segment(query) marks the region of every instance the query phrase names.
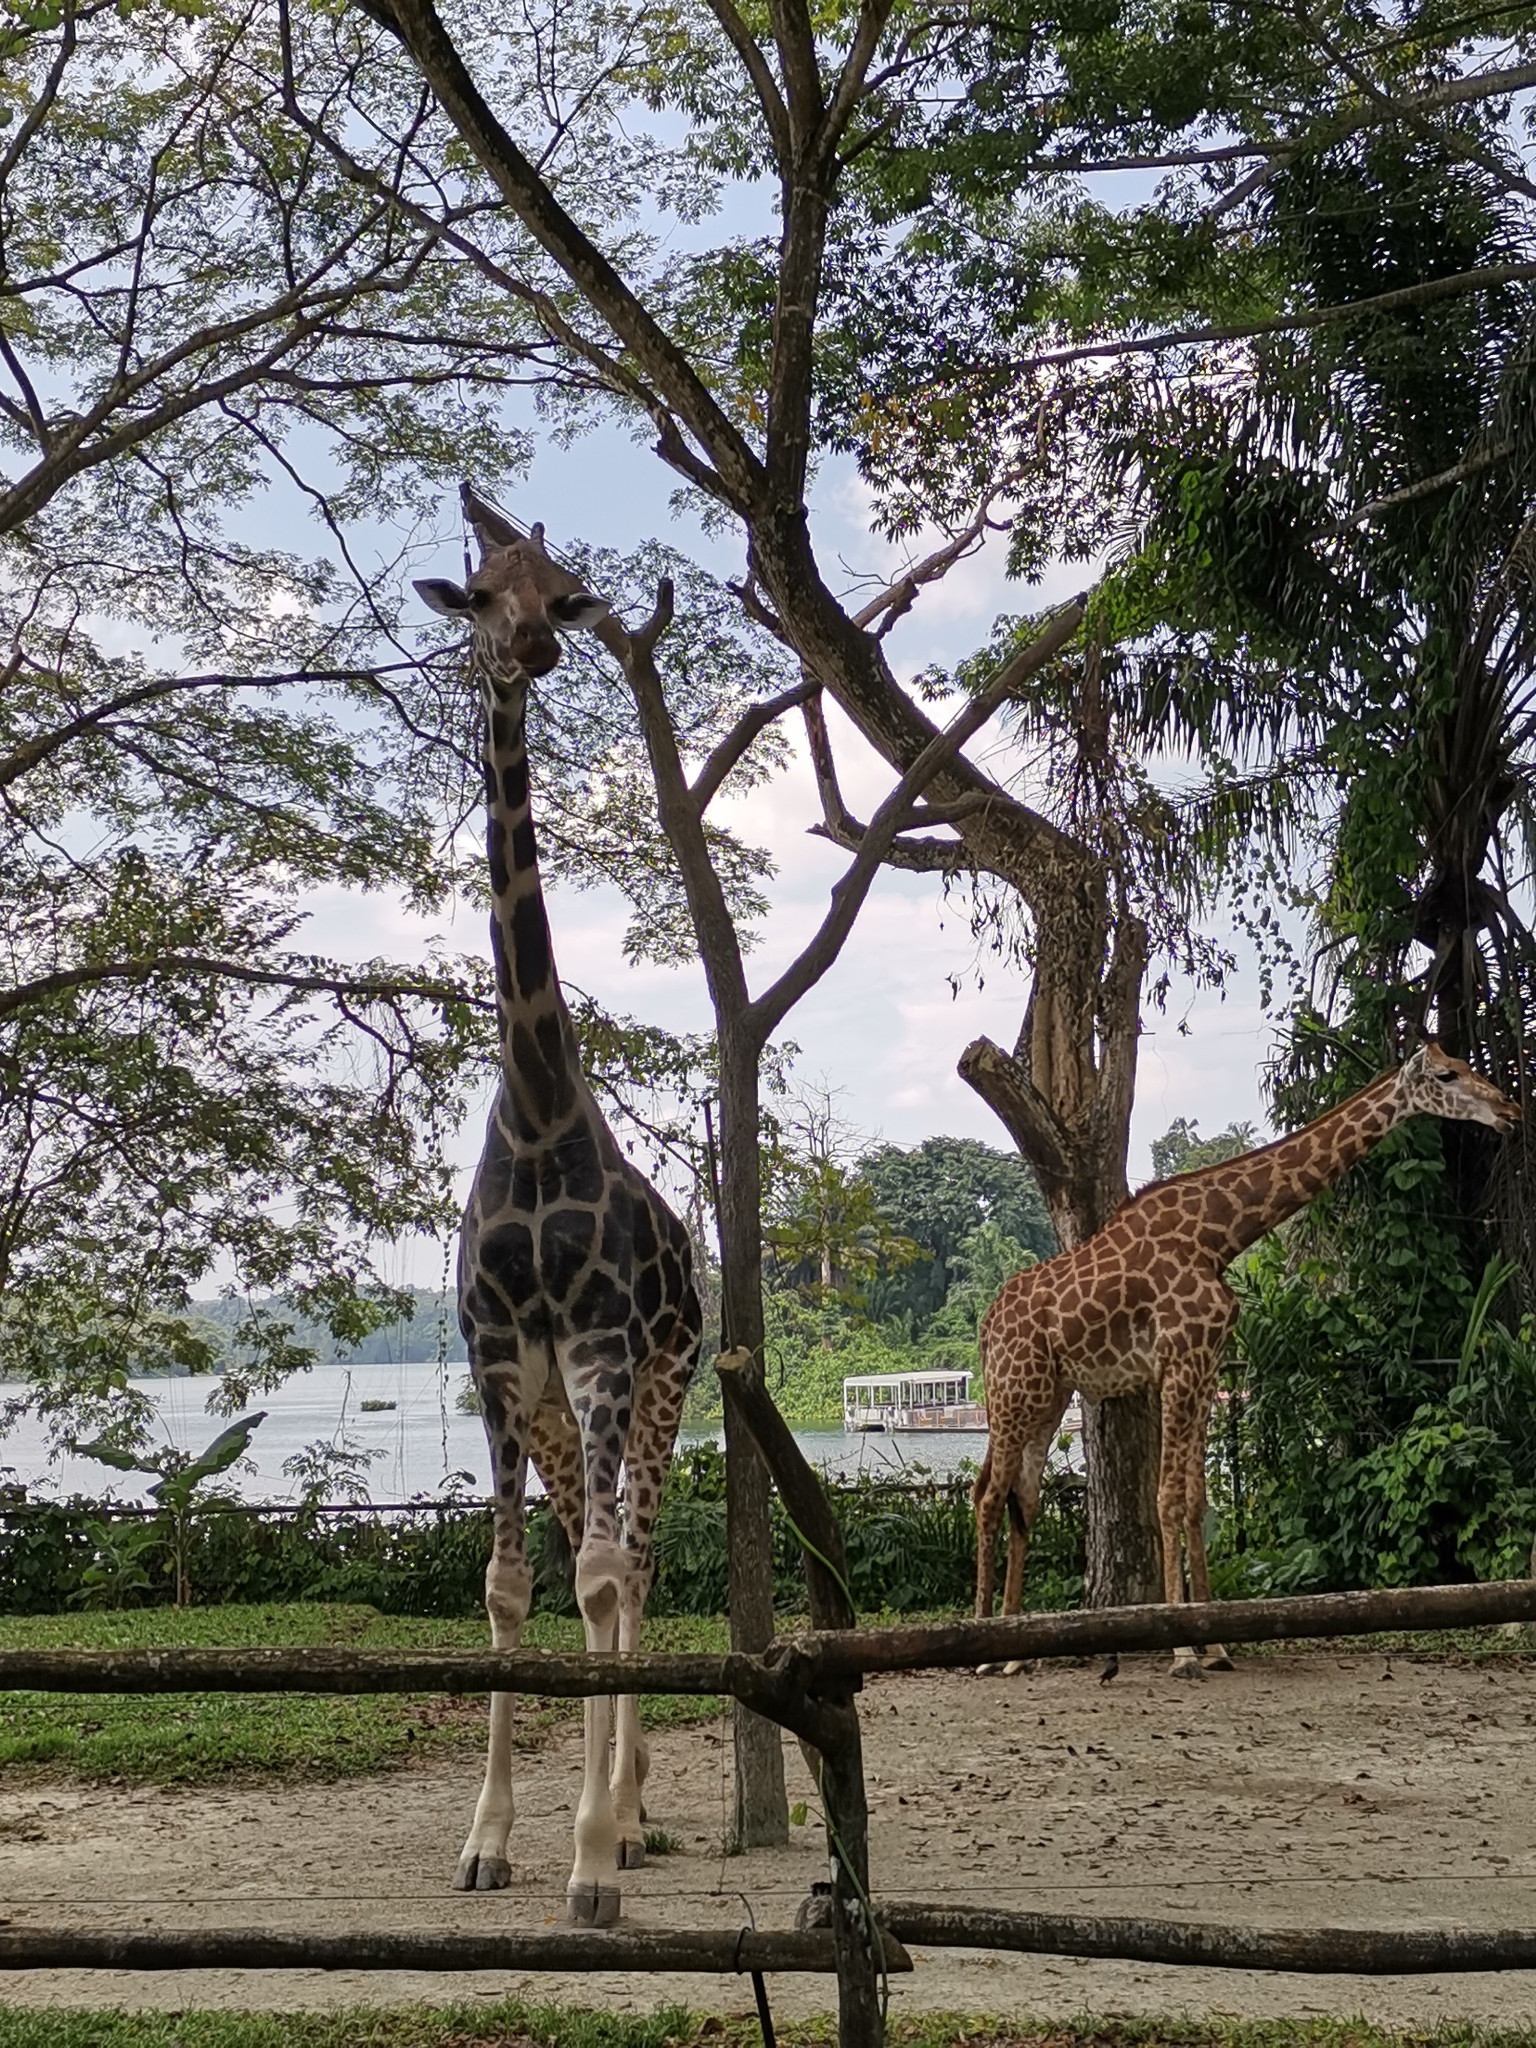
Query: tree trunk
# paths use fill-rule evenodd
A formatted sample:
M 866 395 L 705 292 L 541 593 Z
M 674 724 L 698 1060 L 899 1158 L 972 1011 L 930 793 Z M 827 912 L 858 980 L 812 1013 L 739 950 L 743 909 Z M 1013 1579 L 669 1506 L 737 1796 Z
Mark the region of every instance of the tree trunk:
M 743 1348 L 752 1354 L 751 1374 L 762 1384 L 764 1333 L 762 1306 L 758 1072 L 759 1049 L 739 1025 L 723 1024 L 720 1035 L 721 1173 L 720 1232 L 723 1348 Z M 769 1473 L 751 1436 L 734 1428 L 728 1403 L 725 1416 L 730 1641 L 733 1649 L 761 1653 L 774 1635 Z M 738 1702 L 734 1706 L 735 1764 L 734 1845 L 740 1849 L 783 1846 L 788 1842 L 788 1813 L 780 1729 Z
M 1156 1391 L 1148 1388 L 1112 1400 L 1084 1404 L 1083 1436 L 1087 1477 L 1087 1559 L 1084 1600 L 1088 1607 L 1138 1605 L 1163 1599 L 1161 1541 L 1157 1517 L 1157 1480 L 1160 1451 L 1160 1410 Z

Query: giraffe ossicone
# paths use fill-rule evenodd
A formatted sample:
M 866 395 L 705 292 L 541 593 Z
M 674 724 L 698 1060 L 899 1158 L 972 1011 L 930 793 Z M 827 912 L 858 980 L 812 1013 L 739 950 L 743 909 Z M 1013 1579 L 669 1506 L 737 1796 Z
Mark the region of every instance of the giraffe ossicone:
M 1186 1552 L 1190 1598 L 1211 1598 L 1205 1539 L 1207 1430 L 1225 1344 L 1239 1310 L 1223 1274 L 1233 1259 L 1343 1175 L 1403 1121 L 1427 1114 L 1506 1130 L 1523 1112 L 1466 1064 L 1430 1043 L 1305 1129 L 1240 1157 L 1150 1185 L 1128 1199 L 1087 1241 L 1007 1280 L 983 1319 L 979 1338 L 990 1438 L 973 1494 L 978 1528 L 976 1614 L 985 1618 L 993 1608 L 997 1540 L 1005 1511 L 1011 1524 L 1002 1613 L 1020 1613 L 1028 1538 L 1038 1510 L 1044 1464 L 1073 1392 L 1092 1402 L 1149 1387 L 1159 1391 L 1162 1429 L 1158 1498 L 1166 1602 L 1184 1600 Z M 1199 1679 L 1203 1665 L 1192 1648 L 1174 1652 L 1174 1673 Z M 1223 1649 L 1212 1644 L 1204 1668 L 1231 1668 Z
M 610 607 L 546 555 L 541 527 L 522 537 L 464 488 L 465 506 L 480 541 L 481 562 L 465 586 L 435 578 L 415 586 L 432 609 L 470 623 L 482 701 L 486 826 L 501 1076 L 459 1236 L 458 1307 L 491 1455 L 495 1534 L 485 1596 L 494 1647 L 515 1648 L 531 1603 L 533 1580 L 526 1553 L 525 1495 L 531 1460 L 575 1555 L 575 1589 L 589 1651 L 636 1651 L 653 1570 L 652 1533 L 703 1328 L 686 1229 L 617 1145 L 582 1070 L 578 1040 L 557 979 L 539 873 L 530 798 L 525 716 L 529 685 L 557 666 L 562 632 L 599 625 Z M 568 1913 L 578 1925 L 611 1926 L 620 1916 L 616 1870 L 644 1863 L 642 1788 L 649 1763 L 634 1697 L 585 1703 L 583 1784 L 576 1811 Z M 485 1781 L 453 1881 L 461 1890 L 499 1890 L 511 1881 L 513 1695 L 492 1695 Z

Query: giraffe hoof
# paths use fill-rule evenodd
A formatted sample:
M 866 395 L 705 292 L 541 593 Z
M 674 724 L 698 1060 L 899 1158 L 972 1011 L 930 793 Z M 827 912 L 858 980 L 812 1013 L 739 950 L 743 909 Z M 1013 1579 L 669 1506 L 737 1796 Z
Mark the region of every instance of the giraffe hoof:
M 1009 1678 L 1021 1675 L 1033 1675 L 1035 1667 L 1033 1661 L 1021 1660 L 1013 1660 L 1002 1666 L 1002 1675 Z
M 583 1884 L 572 1882 L 567 1889 L 567 1918 L 572 1925 L 598 1929 L 615 1926 L 620 1920 L 621 1896 L 618 1887 L 599 1884 Z
M 511 1867 L 506 1857 L 478 1854 L 466 1851 L 456 1869 L 453 1880 L 453 1889 L 465 1892 L 475 1891 L 484 1892 L 508 1888 L 511 1881 Z
M 996 1664 L 989 1663 L 976 1666 L 974 1675 L 978 1677 L 985 1677 L 997 1674 L 1003 1668 Z
M 635 1838 L 620 1838 L 617 1845 L 616 1856 L 617 1867 L 622 1870 L 636 1870 L 646 1866 L 646 1851 L 643 1839 Z
M 1236 1668 L 1230 1655 L 1220 1646 L 1213 1646 L 1212 1652 L 1203 1661 L 1203 1668 L 1207 1671 L 1231 1671 Z
M 1191 1657 L 1186 1661 L 1176 1661 L 1171 1668 L 1171 1675 L 1184 1680 L 1199 1682 L 1204 1680 L 1205 1671 L 1197 1659 Z

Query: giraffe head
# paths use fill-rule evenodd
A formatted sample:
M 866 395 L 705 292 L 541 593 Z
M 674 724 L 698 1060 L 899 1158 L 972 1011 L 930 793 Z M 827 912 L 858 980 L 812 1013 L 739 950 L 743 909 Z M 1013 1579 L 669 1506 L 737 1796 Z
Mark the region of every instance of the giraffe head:
M 1402 1116 L 1426 1114 L 1448 1119 L 1478 1122 L 1499 1131 L 1521 1121 L 1522 1110 L 1492 1085 L 1475 1074 L 1467 1063 L 1443 1052 L 1437 1044 L 1428 1040 L 1413 1052 L 1395 1076 Z
M 446 616 L 464 618 L 472 626 L 477 664 L 499 693 L 520 697 L 531 681 L 549 673 L 560 659 L 559 632 L 593 628 L 610 612 L 609 604 L 586 590 L 580 580 L 550 560 L 544 548 L 542 525 L 535 525 L 526 537 L 500 525 L 507 538 L 492 540 L 478 520 L 483 559 L 464 587 L 446 579 L 420 580 L 413 586 L 431 608 Z

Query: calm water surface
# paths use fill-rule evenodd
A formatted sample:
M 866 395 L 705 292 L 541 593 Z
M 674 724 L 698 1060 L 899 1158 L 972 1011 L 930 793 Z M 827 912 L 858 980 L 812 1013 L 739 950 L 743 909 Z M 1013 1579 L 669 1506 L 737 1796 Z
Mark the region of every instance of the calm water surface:
M 372 1454 L 367 1490 L 374 1501 L 400 1501 L 437 1492 L 458 1473 L 471 1491 L 482 1492 L 488 1475 L 485 1437 L 478 1417 L 457 1412 L 455 1401 L 466 1375 L 462 1363 L 443 1368 L 431 1361 L 412 1365 L 317 1366 L 257 1401 L 268 1416 L 252 1437 L 249 1456 L 231 1476 L 241 1496 L 251 1501 L 284 1501 L 297 1497 L 297 1482 L 282 1470 L 285 1461 L 316 1441 L 340 1442 Z M 980 1461 L 987 1439 L 982 1432 L 857 1435 L 832 1430 L 795 1432 L 808 1461 L 834 1477 L 863 1473 L 897 1478 L 917 1467 L 944 1475 Z M 0 1478 L 8 1472 L 40 1495 L 143 1500 L 152 1481 L 81 1459 L 49 1460 L 42 1430 L 29 1418 L 0 1439 Z M 209 1380 L 156 1379 L 132 1382 L 152 1398 L 164 1440 L 186 1450 L 199 1450 L 226 1424 L 206 1411 Z M 393 1411 L 363 1413 L 364 1400 L 393 1400 Z M 684 1431 L 684 1441 L 717 1441 L 711 1431 Z

